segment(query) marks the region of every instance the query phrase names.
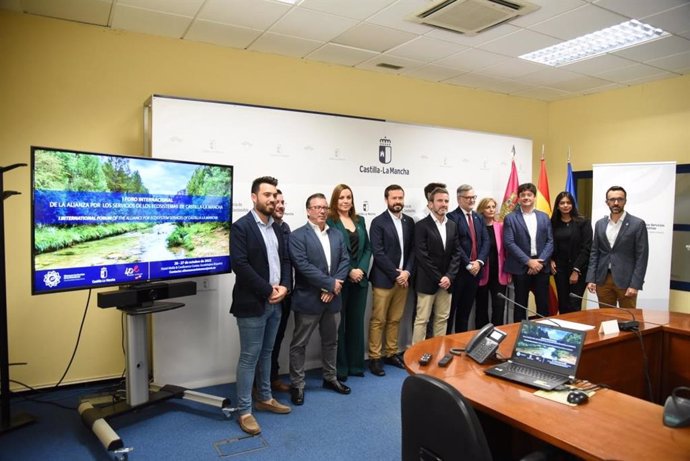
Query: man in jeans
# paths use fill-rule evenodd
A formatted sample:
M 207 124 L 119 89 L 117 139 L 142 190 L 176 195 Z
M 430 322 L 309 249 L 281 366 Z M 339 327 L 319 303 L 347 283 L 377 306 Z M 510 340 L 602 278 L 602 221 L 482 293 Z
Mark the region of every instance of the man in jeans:
M 277 331 L 281 317 L 281 303 L 288 293 L 288 287 L 292 286 L 292 272 L 286 246 L 280 228 L 272 218 L 277 196 L 277 179 L 270 177 L 259 177 L 252 182 L 251 195 L 254 206 L 252 210 L 233 224 L 231 230 L 231 253 L 233 257 L 233 271 L 236 275 L 230 312 L 236 317 L 240 338 L 240 354 L 237 369 L 237 394 L 238 422 L 243 431 L 252 435 L 260 433 L 261 429 L 251 412 L 252 396 L 252 384 L 256 371 L 257 393 L 256 409 L 278 413 L 289 413 L 291 408 L 278 402 L 272 397 L 270 380 L 271 356 Z

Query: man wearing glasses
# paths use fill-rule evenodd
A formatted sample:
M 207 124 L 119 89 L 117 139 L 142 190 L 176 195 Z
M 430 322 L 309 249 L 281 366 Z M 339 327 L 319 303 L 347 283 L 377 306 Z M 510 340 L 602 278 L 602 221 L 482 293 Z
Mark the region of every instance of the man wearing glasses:
M 317 193 L 310 196 L 306 201 L 307 223 L 293 232 L 289 239 L 290 258 L 295 270 L 295 282 L 291 307 L 294 313 L 295 325 L 290 350 L 291 401 L 296 405 L 302 405 L 304 401 L 305 373 L 305 349 L 314 330 L 318 327 L 321 337 L 321 342 L 323 377 L 323 388 L 342 394 L 350 394 L 350 388 L 337 380 L 336 369 L 337 337 L 342 301 L 340 295 L 344 281 L 347 277 L 350 269 L 348 252 L 340 230 L 329 228 L 326 223 L 329 207 L 324 194 Z
M 635 308 L 638 291 L 642 289 L 648 261 L 648 237 L 646 223 L 641 219 L 631 215 L 624 210 L 627 194 L 624 188 L 619 186 L 611 186 L 606 193 L 606 202 L 610 210 L 610 214 L 596 222 L 586 279 L 588 291 L 596 294 L 602 308 L 607 304 L 617 305 L 622 308 Z
M 488 233 L 482 217 L 473 210 L 477 197 L 472 185 L 464 184 L 457 188 L 458 207 L 447 215 L 448 219 L 454 221 L 457 225 L 461 251 L 461 264 L 453 288 L 451 309 L 447 326 L 447 334 L 451 334 L 454 327 L 456 333 L 467 331 L 471 311 L 477 290 L 481 272 L 490 251 Z M 475 319 L 475 327 L 480 328 L 488 322 L 488 317 L 478 315 Z

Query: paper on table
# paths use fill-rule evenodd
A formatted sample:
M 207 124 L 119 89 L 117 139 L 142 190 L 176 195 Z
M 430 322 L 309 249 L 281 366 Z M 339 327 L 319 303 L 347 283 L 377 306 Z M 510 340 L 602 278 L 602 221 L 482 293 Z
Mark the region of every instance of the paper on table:
M 594 329 L 595 327 L 591 325 L 574 322 L 569 321 L 561 319 L 551 318 L 550 317 L 547 319 L 543 319 L 536 321 L 539 323 L 555 323 L 562 327 L 580 331 L 586 331 Z

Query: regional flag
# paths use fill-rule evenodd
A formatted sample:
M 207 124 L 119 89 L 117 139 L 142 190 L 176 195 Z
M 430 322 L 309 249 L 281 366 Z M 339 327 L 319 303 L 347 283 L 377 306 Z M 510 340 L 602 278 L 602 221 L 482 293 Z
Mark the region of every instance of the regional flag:
M 519 184 L 518 179 L 517 171 L 514 158 L 515 153 L 515 149 L 513 145 L 513 156 L 510 175 L 508 181 L 501 206 L 497 220 L 502 222 L 506 215 L 514 210 L 518 203 L 517 196 L 517 192 Z

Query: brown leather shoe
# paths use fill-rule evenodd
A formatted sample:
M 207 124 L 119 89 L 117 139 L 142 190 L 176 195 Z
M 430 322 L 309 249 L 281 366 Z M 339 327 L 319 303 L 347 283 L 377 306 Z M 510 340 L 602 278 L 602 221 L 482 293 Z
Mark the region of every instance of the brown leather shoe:
M 246 415 L 238 416 L 238 422 L 242 430 L 247 433 L 251 435 L 256 435 L 260 433 L 261 429 L 256 420 L 251 413 Z
M 273 413 L 282 414 L 286 414 L 291 412 L 291 407 L 282 404 L 275 399 L 272 399 L 266 402 L 256 401 L 254 405 L 257 410 L 264 411 L 268 411 Z
M 279 379 L 278 379 L 271 382 L 271 387 L 272 391 L 288 393 L 290 390 L 290 385 L 286 383 L 285 383 Z

